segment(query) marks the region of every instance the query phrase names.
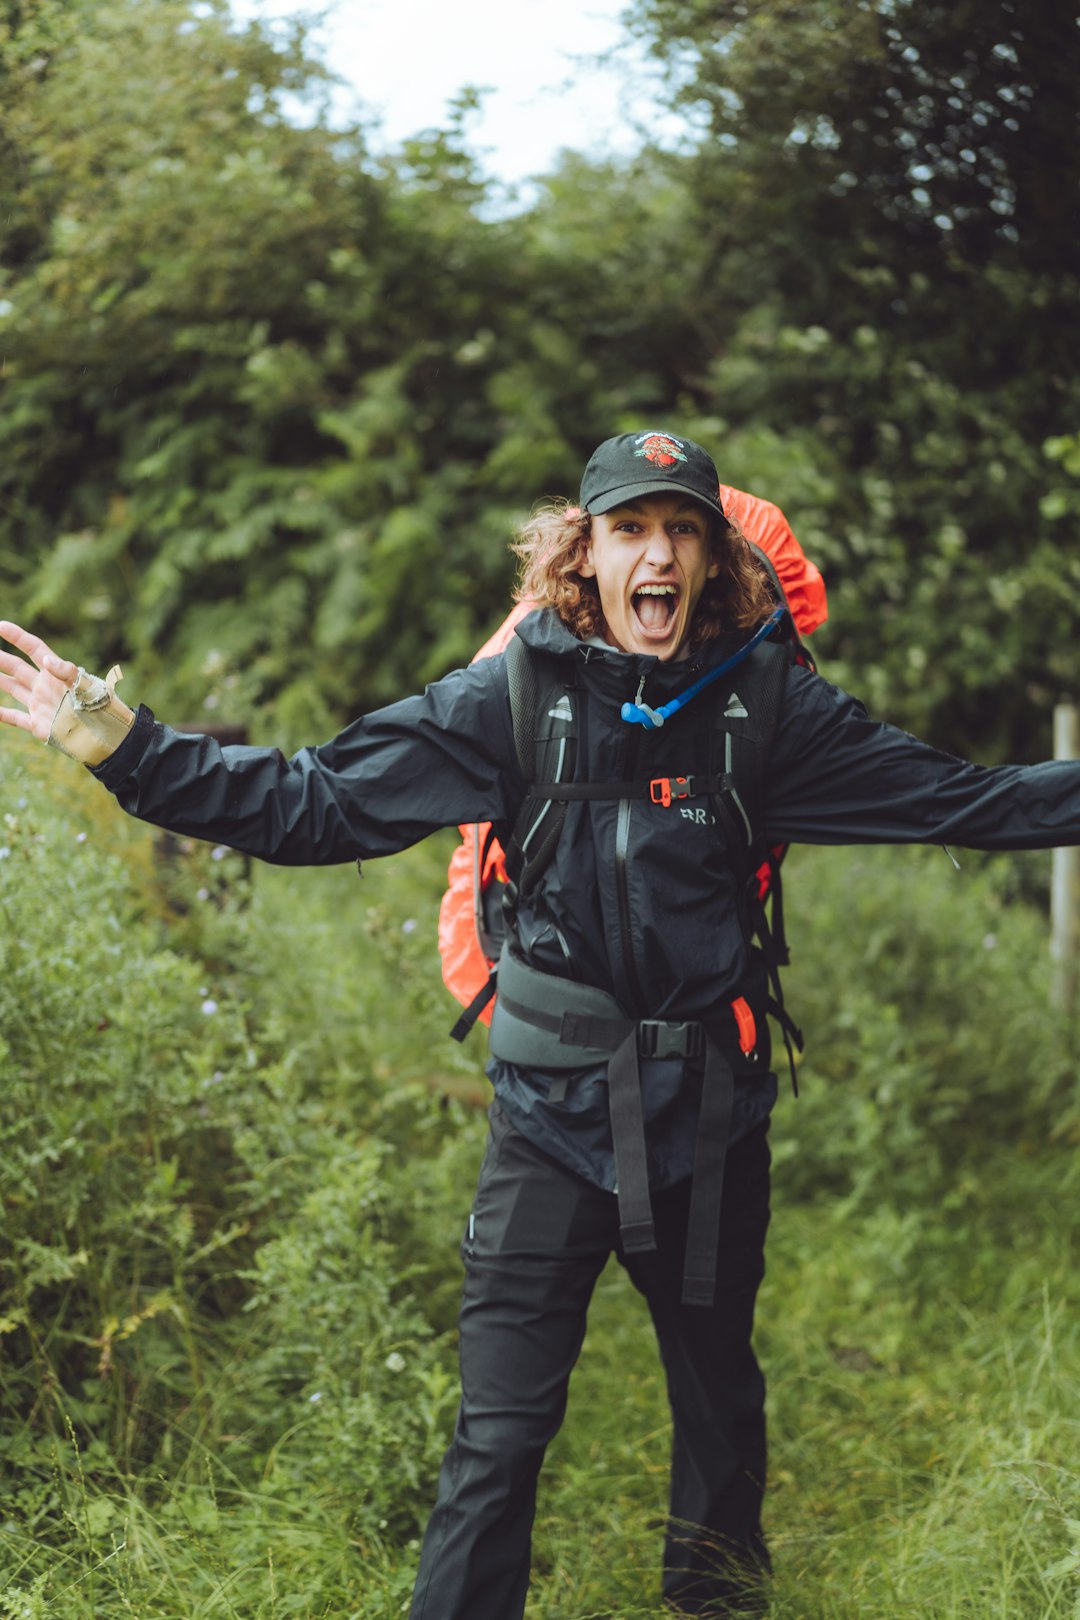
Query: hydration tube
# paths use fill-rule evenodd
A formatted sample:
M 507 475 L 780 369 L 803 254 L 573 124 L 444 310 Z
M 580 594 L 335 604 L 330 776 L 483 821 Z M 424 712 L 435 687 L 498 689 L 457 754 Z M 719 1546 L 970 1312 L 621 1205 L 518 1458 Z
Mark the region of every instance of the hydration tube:
M 624 702 L 620 711 L 622 720 L 628 723 L 637 723 L 648 729 L 657 729 L 708 686 L 742 662 L 779 622 L 787 610 L 780 604 L 743 647 L 683 692 L 656 710 L 640 701 L 640 688 L 638 702 Z

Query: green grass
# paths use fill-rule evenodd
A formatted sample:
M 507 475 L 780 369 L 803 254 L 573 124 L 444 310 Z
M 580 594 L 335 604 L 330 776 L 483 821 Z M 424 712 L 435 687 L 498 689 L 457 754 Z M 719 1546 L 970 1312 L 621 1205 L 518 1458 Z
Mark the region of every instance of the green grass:
M 1080 1289 L 1072 1269 L 1062 1269 L 1054 1214 L 1046 1212 L 1043 1286 L 1003 1311 L 995 1297 L 980 1310 L 958 1306 L 946 1292 L 931 1308 L 912 1314 L 902 1280 L 886 1276 L 874 1234 L 854 1233 L 823 1206 L 786 1207 L 780 1197 L 770 1240 L 770 1267 L 759 1310 L 759 1352 L 770 1380 L 770 1481 L 766 1518 L 775 1564 L 773 1620 L 887 1620 L 896 1615 L 1074 1620 L 1080 1610 L 1080 1350 L 1077 1328 Z M 596 1299 L 563 1433 L 552 1450 L 541 1500 L 531 1620 L 580 1620 L 585 1615 L 661 1616 L 655 1601 L 670 1431 L 645 1310 L 620 1272 L 609 1267 Z M 872 1296 L 858 1286 L 865 1265 L 876 1280 Z
M 457 1246 L 483 1144 L 481 1041 L 462 1052 L 444 1037 L 452 1013 L 435 975 L 434 914 L 446 844 L 354 872 L 255 872 L 202 851 L 166 864 L 91 784 L 41 755 L 4 756 L 0 969 L 0 1617 L 4 1620 L 285 1620 L 381 1620 L 406 1611 L 418 1542 L 456 1402 Z M 789 995 L 812 1031 L 801 1100 L 783 1099 L 774 1123 L 775 1209 L 757 1336 L 770 1387 L 771 1447 L 767 1523 L 776 1563 L 772 1620 L 1080 1620 L 1080 1308 L 1076 1236 L 1078 1112 L 1071 1033 L 1045 1014 L 1042 918 L 1007 898 L 1005 868 L 978 863 L 955 884 L 936 855 L 811 853 L 795 864 L 789 887 L 797 962 Z M 670 1429 L 650 1323 L 640 1299 L 613 1264 L 600 1282 L 565 1424 L 542 1478 L 529 1620 L 656 1620 Z

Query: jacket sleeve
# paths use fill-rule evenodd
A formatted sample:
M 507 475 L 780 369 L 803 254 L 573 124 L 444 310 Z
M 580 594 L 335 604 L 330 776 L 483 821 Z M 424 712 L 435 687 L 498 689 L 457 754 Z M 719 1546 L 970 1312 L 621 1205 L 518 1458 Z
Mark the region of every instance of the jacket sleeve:
M 792 666 L 768 767 L 764 816 L 766 836 L 770 841 L 836 844 L 935 842 L 985 850 L 1033 849 L 1080 843 L 1080 762 L 1054 762 L 1031 766 L 982 767 L 938 751 L 899 729 L 870 720 L 860 702 L 800 666 Z
M 176 733 L 141 708 L 134 727 L 114 755 L 94 771 L 128 813 L 178 833 L 214 840 L 274 863 L 288 865 L 328 864 L 395 853 L 439 828 L 469 821 L 512 820 L 525 787 L 516 760 L 503 659 L 493 659 L 447 676 L 424 692 L 358 719 L 327 744 L 304 749 L 288 760 L 275 748 L 220 745 L 206 736 Z

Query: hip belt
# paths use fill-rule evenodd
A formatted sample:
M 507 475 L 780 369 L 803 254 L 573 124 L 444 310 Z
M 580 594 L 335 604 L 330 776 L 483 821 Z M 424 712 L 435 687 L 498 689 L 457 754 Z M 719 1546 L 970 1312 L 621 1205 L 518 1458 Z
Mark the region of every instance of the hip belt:
M 491 1021 L 490 1048 L 495 1057 L 520 1066 L 558 1073 L 606 1064 L 621 1240 L 625 1253 L 648 1252 L 657 1247 L 649 1192 L 639 1057 L 704 1058 L 703 1086 L 694 1157 L 682 1294 L 682 1303 L 707 1306 L 713 1304 L 724 1169 L 734 1094 L 734 1071 L 721 1045 L 725 1032 L 722 1020 L 674 1021 L 628 1018 L 613 996 L 603 990 L 546 974 L 527 965 L 504 944 L 498 967 L 498 993 Z M 744 1051 L 754 1024 L 748 1008 L 735 1014 Z M 557 1081 L 551 1095 L 565 1094 L 565 1080 L 560 1091 Z

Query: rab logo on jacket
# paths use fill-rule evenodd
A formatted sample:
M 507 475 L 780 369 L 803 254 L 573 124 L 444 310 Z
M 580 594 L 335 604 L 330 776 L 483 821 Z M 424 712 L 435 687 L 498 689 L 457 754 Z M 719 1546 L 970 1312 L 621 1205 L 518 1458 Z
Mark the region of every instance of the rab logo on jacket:
M 636 441 L 639 446 L 634 453 L 636 457 L 647 459 L 659 467 L 669 467 L 677 461 L 687 462 L 688 458 L 682 451 L 681 443 L 664 434 L 658 433 L 641 434 Z

